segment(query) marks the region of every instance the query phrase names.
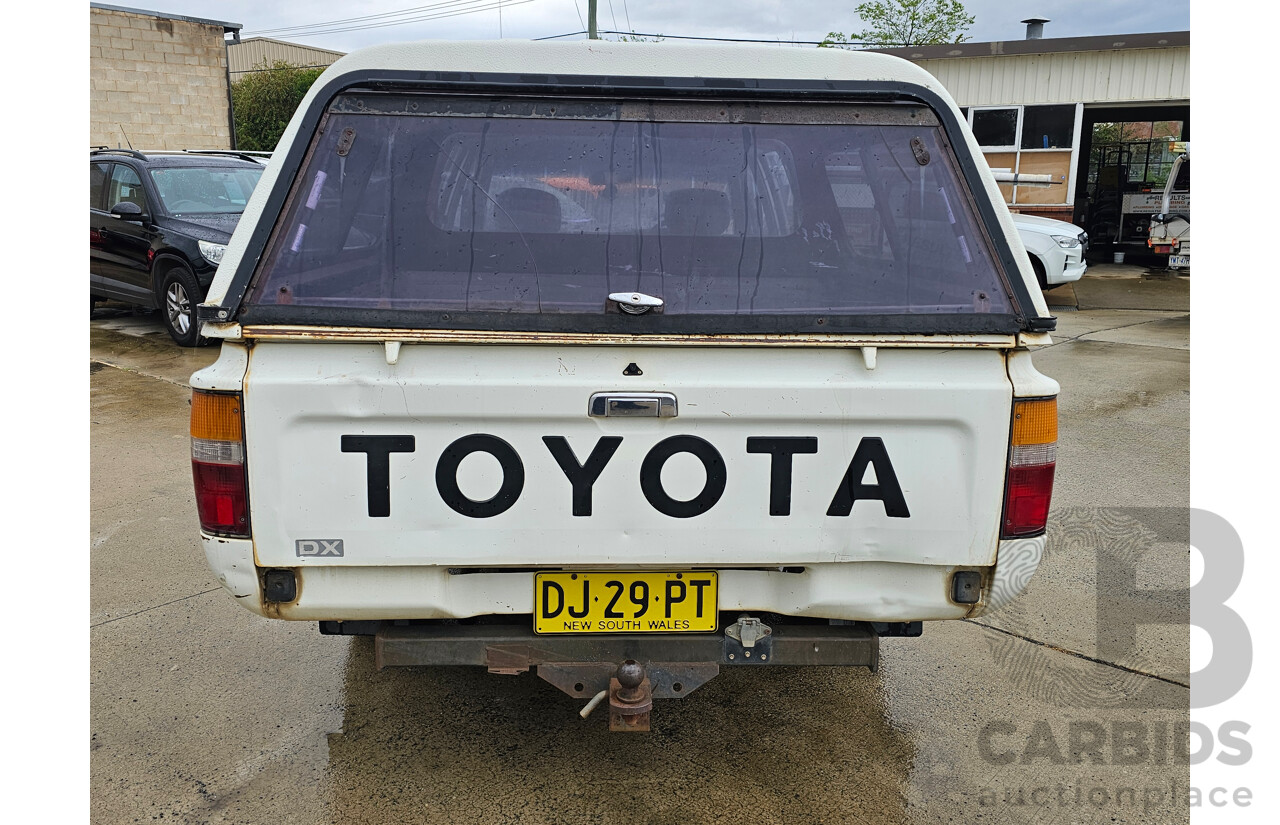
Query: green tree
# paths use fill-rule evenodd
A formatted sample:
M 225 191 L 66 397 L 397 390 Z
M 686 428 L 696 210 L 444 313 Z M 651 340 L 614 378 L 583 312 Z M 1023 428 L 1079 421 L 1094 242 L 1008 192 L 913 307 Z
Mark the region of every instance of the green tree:
M 237 149 L 252 151 L 273 151 L 298 106 L 311 86 L 324 70 L 317 68 L 304 68 L 279 60 L 268 66 L 263 62 L 254 67 L 254 71 L 232 83 L 231 87 Z
M 974 22 L 975 17 L 966 13 L 963 3 L 958 0 L 879 0 L 857 4 L 854 11 L 867 28 L 848 34 L 832 31 L 822 40 L 821 47 L 851 47 L 859 45 L 884 46 L 908 46 L 965 42 L 970 39 L 965 33 Z

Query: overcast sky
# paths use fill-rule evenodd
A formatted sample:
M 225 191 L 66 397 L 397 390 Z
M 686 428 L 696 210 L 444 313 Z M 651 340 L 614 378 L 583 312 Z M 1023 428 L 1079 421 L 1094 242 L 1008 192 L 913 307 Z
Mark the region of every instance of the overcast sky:
M 585 28 L 588 0 L 502 0 L 501 22 L 495 0 L 174 0 L 116 0 L 110 4 L 242 24 L 244 37 L 259 35 L 346 52 L 377 43 L 426 39 L 490 39 L 500 37 L 528 39 L 579 31 Z M 672 35 L 793 40 L 820 40 L 829 31 L 855 32 L 862 27 L 853 10 L 857 3 L 843 0 L 700 2 L 687 0 L 599 0 L 599 28 Z M 1190 29 L 1190 0 L 1161 0 L 1155 3 L 1126 0 L 1037 0 L 1028 3 L 1007 0 L 969 0 L 964 5 L 977 20 L 968 33 L 974 41 L 1023 39 L 1026 28 L 1018 21 L 1032 16 L 1049 17 L 1045 37 L 1062 37 Z M 404 18 L 456 13 L 473 9 L 470 13 L 387 26 Z M 345 20 L 309 32 L 272 30 Z M 411 14 L 393 14 L 417 9 Z

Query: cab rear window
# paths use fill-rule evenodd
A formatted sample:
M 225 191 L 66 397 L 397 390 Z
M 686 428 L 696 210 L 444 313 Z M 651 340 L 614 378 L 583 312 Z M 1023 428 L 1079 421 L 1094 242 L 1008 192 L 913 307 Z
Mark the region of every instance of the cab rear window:
M 721 102 L 505 100 L 417 95 L 343 94 L 331 103 L 254 277 L 249 305 L 465 313 L 602 315 L 610 312 L 609 293 L 639 292 L 662 299 L 661 314 L 741 316 L 956 314 L 1004 314 L 1013 310 L 989 241 L 937 119 L 923 106 Z

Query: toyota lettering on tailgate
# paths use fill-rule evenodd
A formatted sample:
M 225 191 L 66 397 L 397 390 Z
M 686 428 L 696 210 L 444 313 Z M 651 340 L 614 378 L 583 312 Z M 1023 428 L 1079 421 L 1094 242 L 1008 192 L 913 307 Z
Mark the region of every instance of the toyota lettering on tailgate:
M 452 510 L 471 518 L 489 518 L 507 511 L 518 501 L 525 484 L 525 466 L 519 454 L 509 443 L 491 434 L 471 434 L 455 440 L 443 450 L 436 465 L 435 482 L 440 497 Z M 675 435 L 656 443 L 641 462 L 639 480 L 641 493 L 655 510 L 673 518 L 689 518 L 704 514 L 715 506 L 726 489 L 727 466 L 720 452 L 707 440 L 691 435 Z M 910 518 L 908 506 L 884 442 L 878 437 L 862 437 L 830 501 L 826 516 L 848 517 L 857 501 L 879 501 L 887 517 Z M 390 517 L 391 454 L 416 452 L 416 441 L 413 435 L 342 435 L 341 452 L 366 454 L 368 517 Z M 543 442 L 570 484 L 572 516 L 591 516 L 593 486 L 624 439 L 619 436 L 601 436 L 585 460 L 579 460 L 564 436 L 543 436 Z M 770 516 L 788 516 L 791 511 L 792 471 L 794 457 L 818 453 L 817 437 L 763 437 L 748 437 L 745 452 L 769 456 L 770 481 L 768 507 Z M 480 451 L 496 459 L 502 471 L 502 483 L 494 497 L 480 501 L 466 497 L 458 484 L 457 471 L 464 458 Z M 668 494 L 662 483 L 662 471 L 666 462 L 678 453 L 689 453 L 704 465 L 706 478 L 701 492 L 683 501 Z M 868 468 L 874 471 L 875 483 L 864 483 Z

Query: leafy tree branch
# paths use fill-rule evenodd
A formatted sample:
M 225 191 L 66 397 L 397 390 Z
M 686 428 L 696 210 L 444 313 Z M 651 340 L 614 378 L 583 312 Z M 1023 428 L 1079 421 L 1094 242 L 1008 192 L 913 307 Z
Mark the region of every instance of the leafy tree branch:
M 908 46 L 964 42 L 970 39 L 965 33 L 977 18 L 968 14 L 960 0 L 879 0 L 857 4 L 854 11 L 867 28 L 848 34 L 832 31 L 824 39 L 820 47 L 852 48 L 858 46 Z

